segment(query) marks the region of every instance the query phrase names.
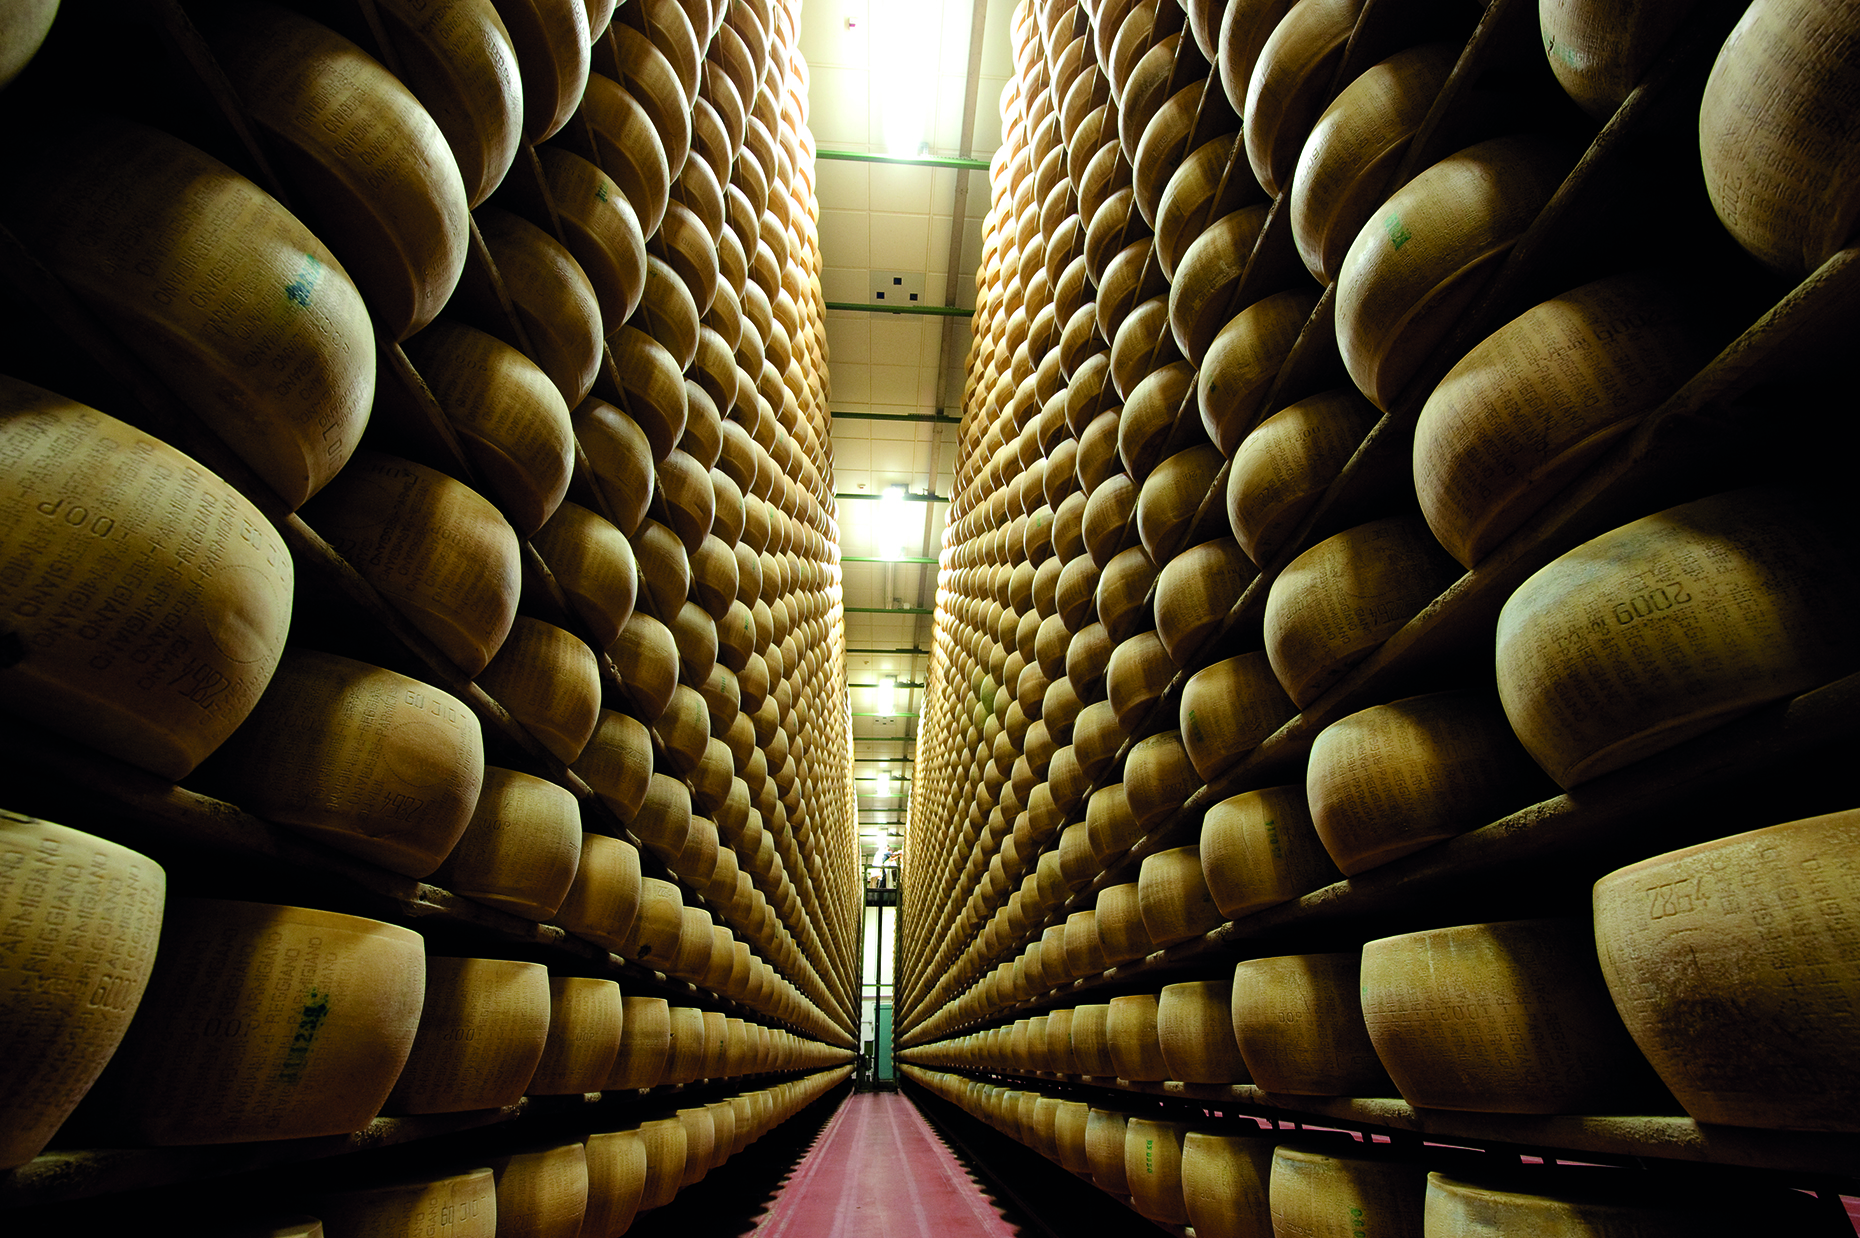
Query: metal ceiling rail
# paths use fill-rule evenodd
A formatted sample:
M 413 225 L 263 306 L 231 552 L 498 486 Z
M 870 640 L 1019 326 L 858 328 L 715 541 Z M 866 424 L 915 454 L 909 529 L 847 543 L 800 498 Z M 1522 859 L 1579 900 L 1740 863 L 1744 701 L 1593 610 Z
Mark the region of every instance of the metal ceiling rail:
M 843 161 L 912 166 L 926 166 L 966 171 L 989 171 L 990 161 L 971 158 L 925 155 L 901 156 L 881 153 L 817 149 L 815 153 L 816 160 Z
M 884 649 L 857 649 L 849 648 L 842 651 L 848 655 L 924 655 L 928 653 L 927 649 L 911 647 L 904 648 Z
M 891 563 L 914 564 L 934 564 L 940 562 L 936 556 L 895 556 L 891 557 L 875 556 L 843 556 L 838 560 L 843 563 Z
M 857 607 L 847 606 L 842 608 L 844 613 L 853 614 L 863 613 L 878 614 L 909 615 L 929 615 L 934 613 L 933 608 L 911 607 L 896 608 L 874 607 Z

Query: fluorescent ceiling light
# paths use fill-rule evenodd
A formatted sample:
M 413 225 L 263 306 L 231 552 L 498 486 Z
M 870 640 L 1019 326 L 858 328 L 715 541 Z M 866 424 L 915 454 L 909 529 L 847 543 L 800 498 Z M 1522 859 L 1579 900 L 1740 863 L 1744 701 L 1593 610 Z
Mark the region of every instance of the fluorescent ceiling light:
M 876 556 L 881 559 L 896 559 L 901 557 L 908 533 L 907 524 L 908 518 L 905 488 L 899 484 L 886 487 L 877 506 L 878 514 L 875 534 Z
M 890 797 L 892 793 L 892 782 L 889 770 L 881 768 L 877 777 L 877 797 Z
M 883 715 L 896 715 L 896 685 L 897 681 L 895 676 L 887 676 L 879 680 L 876 713 Z M 889 778 L 888 774 L 881 775 L 888 786 Z
M 925 0 L 871 0 L 869 40 L 870 65 L 886 153 L 912 157 L 928 151 L 936 94 L 936 73 L 943 5 Z

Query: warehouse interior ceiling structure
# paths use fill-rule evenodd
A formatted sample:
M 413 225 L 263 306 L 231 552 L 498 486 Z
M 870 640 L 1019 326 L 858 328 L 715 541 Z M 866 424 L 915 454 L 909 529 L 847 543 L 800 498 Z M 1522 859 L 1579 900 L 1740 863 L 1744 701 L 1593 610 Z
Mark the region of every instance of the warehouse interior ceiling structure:
M 832 448 L 842 542 L 847 668 L 862 849 L 869 857 L 885 832 L 901 841 L 932 629 L 938 553 L 955 462 L 964 367 L 971 340 L 967 315 L 921 311 L 973 308 L 989 194 L 986 167 L 1001 144 L 1000 96 L 1013 71 L 1008 33 L 1012 0 L 845 0 L 803 7 L 799 40 L 809 67 L 809 122 L 820 154 L 815 169 L 831 372 Z M 920 301 L 895 313 L 863 308 L 914 290 Z

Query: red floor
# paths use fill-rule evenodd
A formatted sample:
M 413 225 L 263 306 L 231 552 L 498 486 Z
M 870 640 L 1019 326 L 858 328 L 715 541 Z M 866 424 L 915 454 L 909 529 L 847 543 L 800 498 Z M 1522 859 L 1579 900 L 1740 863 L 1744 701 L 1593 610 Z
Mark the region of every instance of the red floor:
M 793 1173 L 754 1232 L 756 1238 L 1006 1238 L 1022 1232 L 1005 1220 L 904 1096 L 893 1093 L 855 1093 L 836 1112 L 803 1163 Z

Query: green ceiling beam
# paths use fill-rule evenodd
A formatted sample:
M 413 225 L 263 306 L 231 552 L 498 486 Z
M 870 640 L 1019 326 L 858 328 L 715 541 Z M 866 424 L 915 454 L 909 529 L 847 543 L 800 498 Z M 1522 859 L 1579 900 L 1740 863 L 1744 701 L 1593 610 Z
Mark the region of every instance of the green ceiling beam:
M 901 156 L 880 153 L 817 149 L 815 155 L 817 160 L 842 161 L 910 166 L 926 166 L 969 171 L 988 171 L 991 166 L 989 161 L 980 159 L 926 155 Z
M 868 556 L 841 556 L 840 563 L 891 563 L 914 564 L 935 564 L 939 562 L 938 558 L 930 556 L 904 556 L 890 557 Z
M 837 310 L 841 311 L 950 317 L 973 317 L 974 310 L 951 306 L 911 305 L 898 304 L 826 302 L 825 309 L 830 311 Z
M 903 501 L 945 503 L 950 501 L 948 496 L 919 494 L 907 492 L 903 497 Z M 882 493 L 852 493 L 836 493 L 833 497 L 837 500 L 870 500 L 874 501 L 882 499 Z
M 876 413 L 832 412 L 828 415 L 834 420 L 860 420 L 961 425 L 961 418 L 937 414 L 888 414 Z
M 906 615 L 930 615 L 934 613 L 932 608 L 892 608 L 870 607 L 842 607 L 844 613 L 860 613 Z

